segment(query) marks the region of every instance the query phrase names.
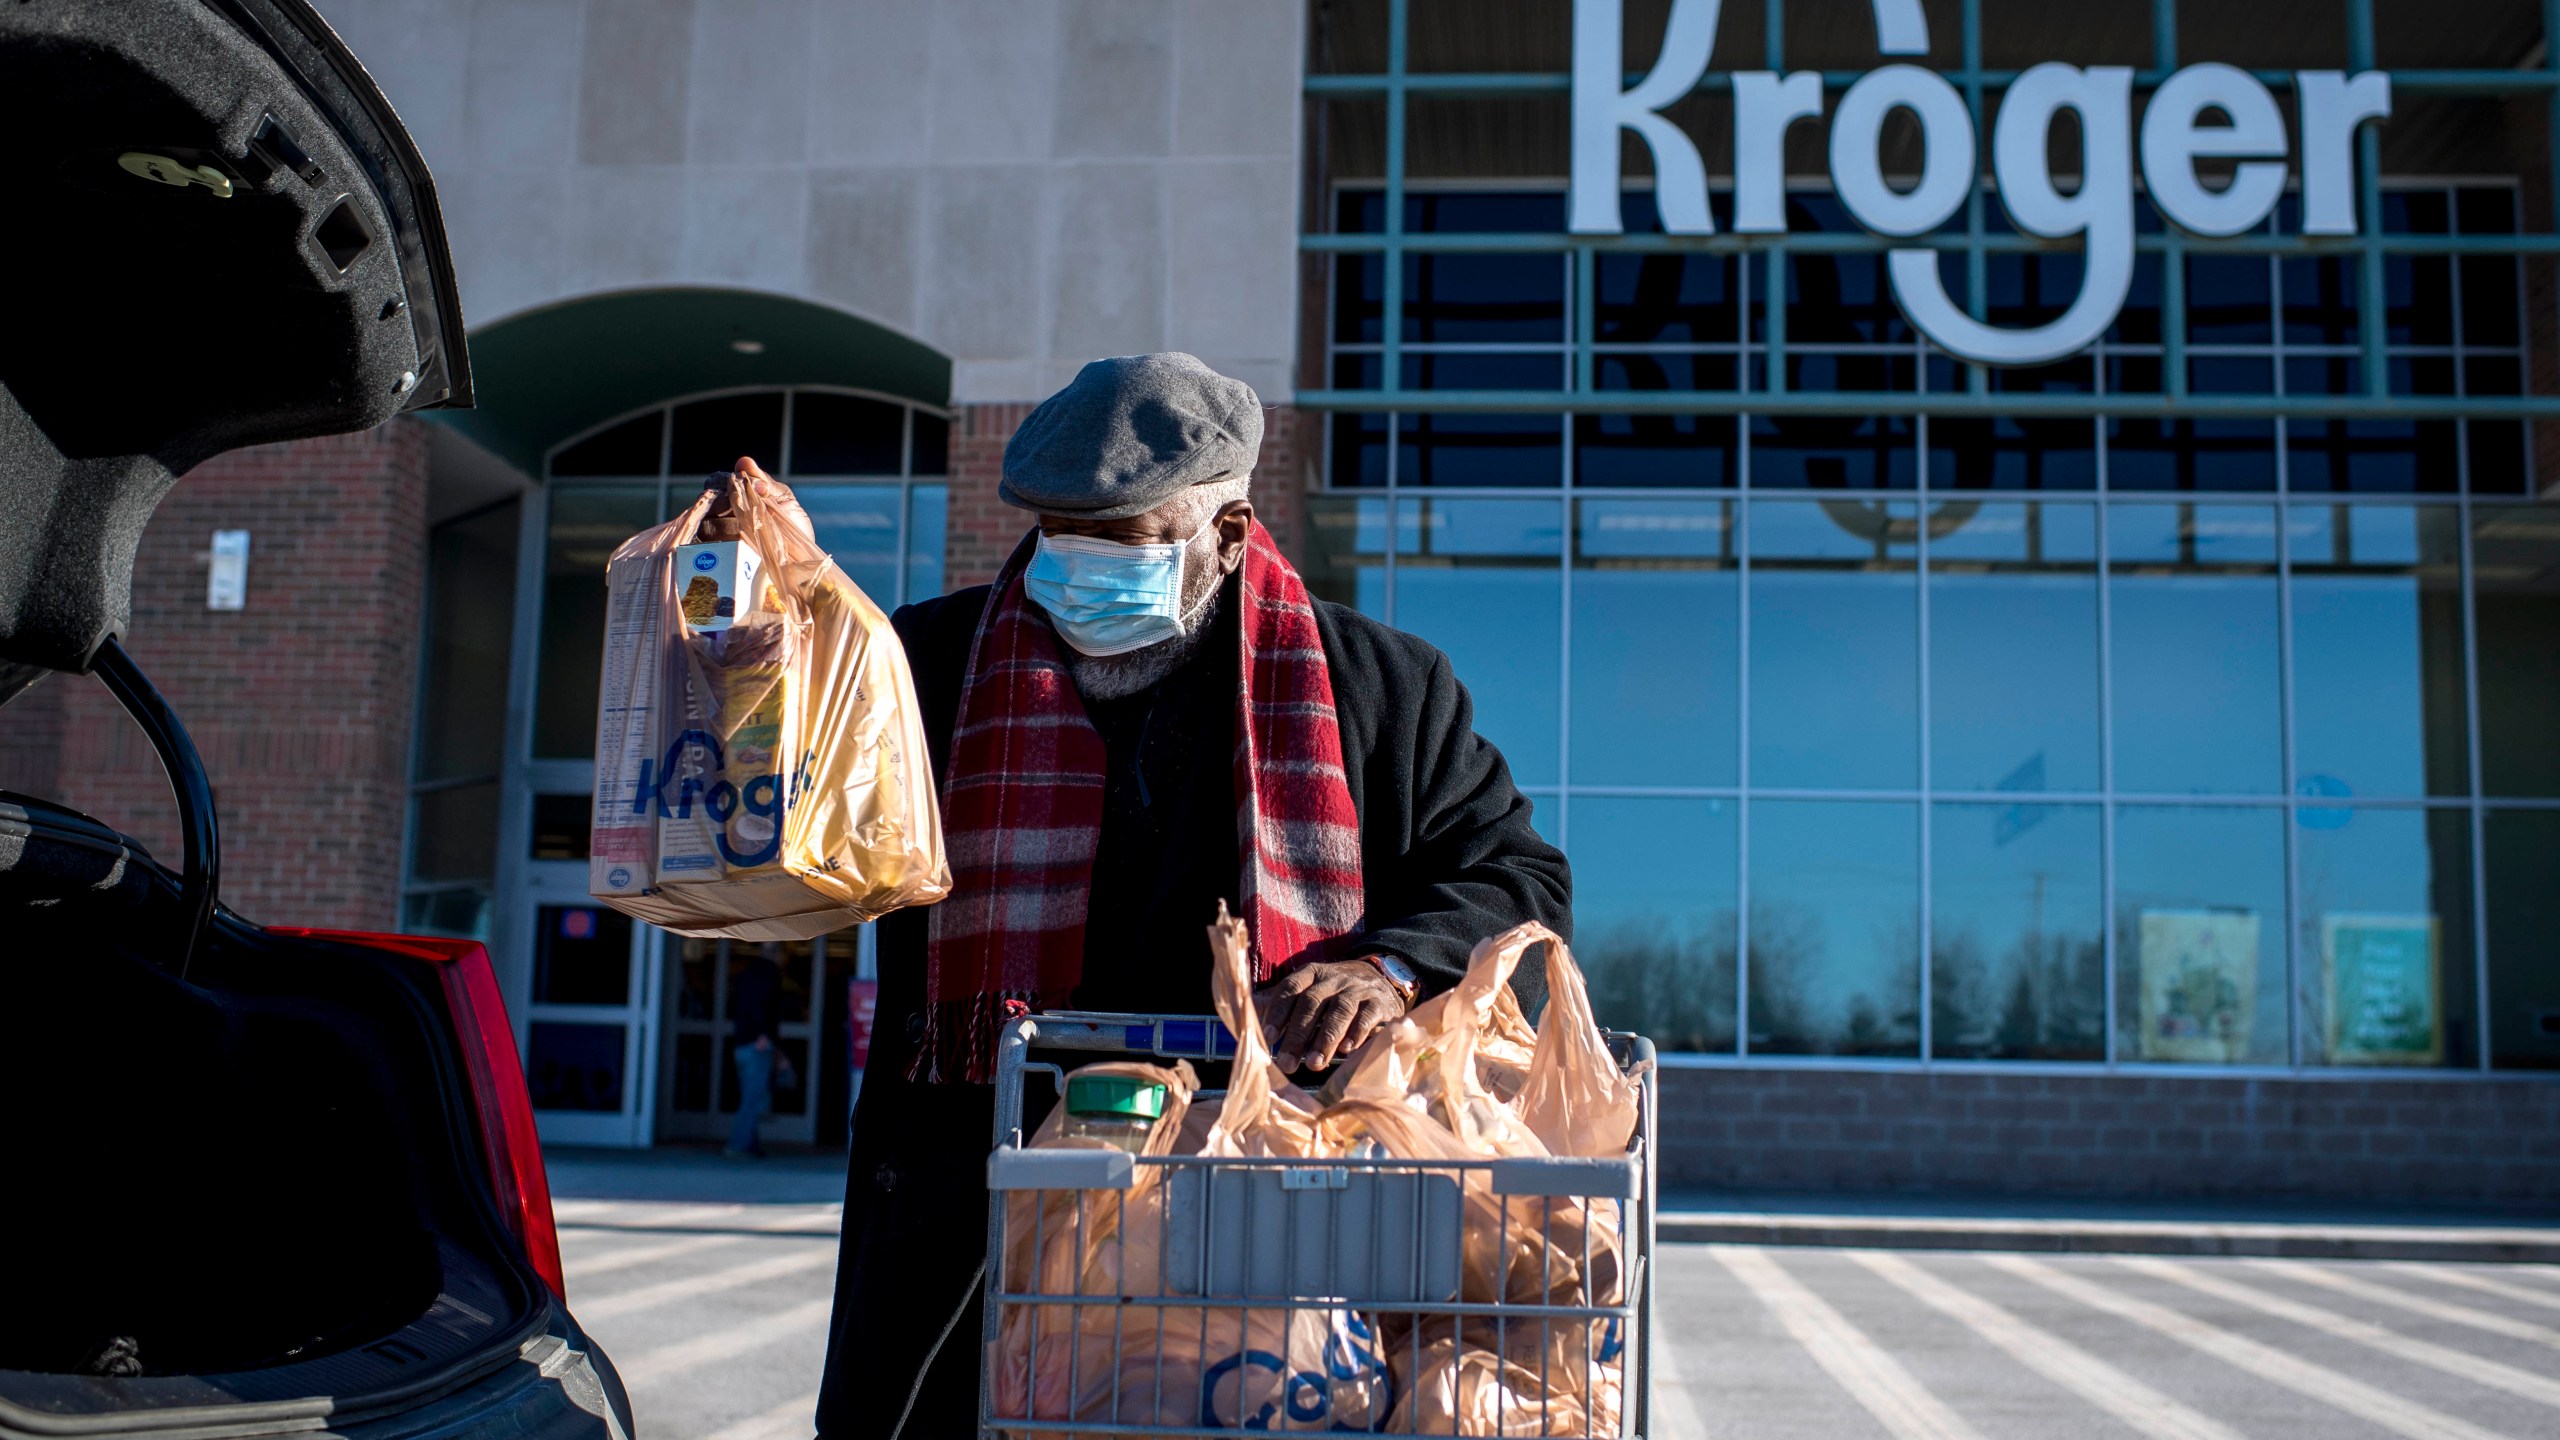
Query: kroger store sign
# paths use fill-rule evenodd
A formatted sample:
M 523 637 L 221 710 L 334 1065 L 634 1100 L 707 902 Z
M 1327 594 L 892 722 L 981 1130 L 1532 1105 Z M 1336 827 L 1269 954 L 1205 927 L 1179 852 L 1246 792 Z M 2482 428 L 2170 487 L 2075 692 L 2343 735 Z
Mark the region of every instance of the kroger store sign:
M 2274 94 L 2249 72 L 2212 62 L 2177 69 L 2151 95 L 2134 135 L 2131 68 L 2039 63 L 2008 85 L 1990 134 L 1992 173 L 2006 212 L 2022 232 L 2053 240 L 2079 239 L 2086 253 L 2081 293 L 2053 322 L 2020 330 L 1978 322 L 1946 294 L 1935 249 L 1905 246 L 1888 250 L 1887 270 L 1899 306 L 1915 326 L 1943 349 L 1968 360 L 2009 366 L 2048 362 L 2084 349 L 2111 325 L 2128 294 L 2136 245 L 2132 193 L 2136 155 L 2149 197 L 2170 222 L 2197 236 L 2234 236 L 2264 221 L 2285 187 L 2293 148 Z M 1631 89 L 1624 89 L 1622 0 L 1575 0 L 1569 229 L 1578 234 L 1620 233 L 1620 129 L 1632 130 L 1651 147 L 1662 227 L 1671 234 L 1712 235 L 1704 163 L 1694 143 L 1659 112 L 1693 90 L 1709 67 L 1721 0 L 1674 0 L 1656 67 Z M 1864 228 L 1886 237 L 1920 237 L 1945 223 L 1962 207 L 1979 173 L 1977 136 L 1963 96 L 1942 74 L 1897 62 L 1866 72 L 1842 94 L 1830 117 L 1828 170 L 1839 201 Z M 2306 70 L 2294 74 L 2304 233 L 2352 236 L 2358 227 L 2351 145 L 2358 125 L 2390 113 L 2388 74 Z M 1785 231 L 1783 138 L 1794 123 L 1821 118 L 1826 92 L 1816 71 L 1734 73 L 1734 230 L 1751 235 Z M 1925 55 L 1929 40 L 1921 0 L 1871 0 L 1882 55 Z M 1894 110 L 1908 110 L 1923 139 L 1922 171 L 1908 190 L 1887 183 L 1879 154 L 1884 122 Z M 2081 149 L 2077 187 L 2066 194 L 2049 162 L 2049 131 L 2063 110 L 2077 115 Z M 2197 175 L 2198 160 L 2232 161 L 2230 178 L 2217 189 Z

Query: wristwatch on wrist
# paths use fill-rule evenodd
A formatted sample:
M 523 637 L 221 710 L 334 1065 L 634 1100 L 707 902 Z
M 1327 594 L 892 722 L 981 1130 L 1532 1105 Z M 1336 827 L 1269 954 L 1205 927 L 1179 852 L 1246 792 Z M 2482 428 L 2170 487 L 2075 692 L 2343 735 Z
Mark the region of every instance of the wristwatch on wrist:
M 1405 961 L 1391 955 L 1371 954 L 1362 957 L 1375 967 L 1398 992 L 1405 1008 L 1409 1011 L 1419 994 L 1419 977 Z

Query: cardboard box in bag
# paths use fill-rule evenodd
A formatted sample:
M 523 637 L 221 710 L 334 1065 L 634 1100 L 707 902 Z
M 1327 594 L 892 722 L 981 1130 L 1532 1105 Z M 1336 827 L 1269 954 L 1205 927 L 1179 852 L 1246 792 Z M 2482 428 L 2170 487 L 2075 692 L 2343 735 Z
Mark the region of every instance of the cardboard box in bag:
M 615 908 L 679 933 L 749 939 L 802 939 L 942 897 L 950 883 L 911 676 L 888 618 L 817 547 L 797 504 L 779 483 L 761 478 L 705 493 L 685 514 L 624 544 L 611 559 L 591 853 L 590 893 Z M 698 539 L 716 500 L 732 507 L 718 518 L 735 540 Z

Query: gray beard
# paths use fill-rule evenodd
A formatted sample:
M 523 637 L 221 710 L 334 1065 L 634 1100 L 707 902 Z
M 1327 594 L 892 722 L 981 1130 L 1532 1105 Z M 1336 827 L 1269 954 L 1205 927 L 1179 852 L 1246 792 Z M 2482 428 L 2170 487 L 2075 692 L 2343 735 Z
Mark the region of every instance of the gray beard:
M 1118 655 L 1103 657 L 1087 656 L 1062 643 L 1061 647 L 1069 674 L 1080 695 L 1088 700 L 1107 701 L 1126 697 L 1150 689 L 1191 661 L 1203 650 L 1216 618 L 1224 588 L 1222 575 L 1191 612 L 1181 618 L 1181 634 L 1156 644 Z

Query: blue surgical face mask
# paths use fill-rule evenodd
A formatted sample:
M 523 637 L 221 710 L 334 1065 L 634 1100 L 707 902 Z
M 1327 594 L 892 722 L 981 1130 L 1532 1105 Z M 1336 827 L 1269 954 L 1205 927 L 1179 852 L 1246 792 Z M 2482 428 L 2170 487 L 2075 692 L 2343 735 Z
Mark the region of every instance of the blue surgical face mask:
M 1172 639 L 1182 634 L 1181 608 L 1185 553 L 1211 527 L 1204 525 L 1189 541 L 1154 544 L 1129 544 L 1080 536 L 1041 534 L 1025 577 L 1026 593 L 1049 614 L 1058 633 L 1081 654 L 1094 657 L 1121 655 Z

